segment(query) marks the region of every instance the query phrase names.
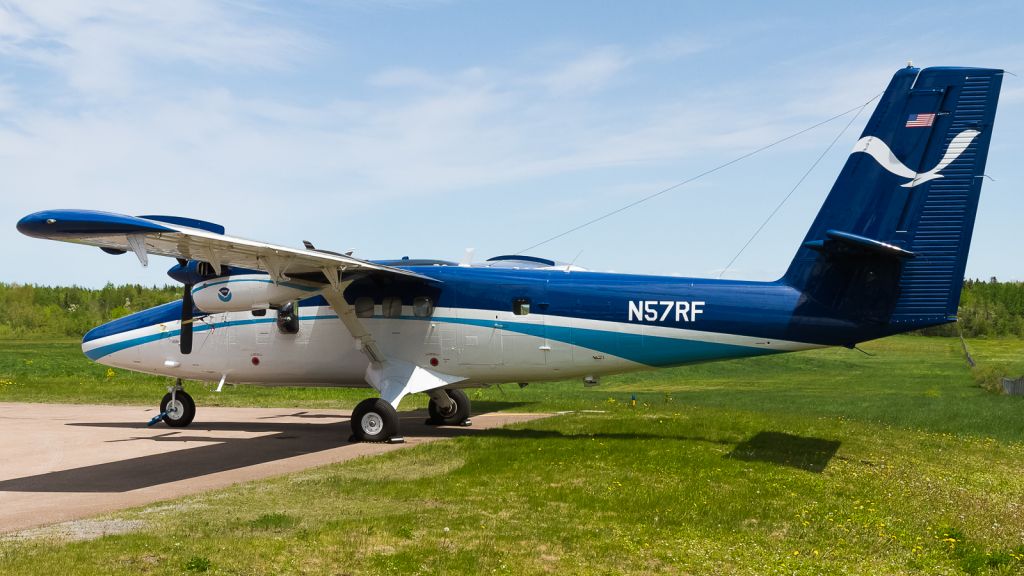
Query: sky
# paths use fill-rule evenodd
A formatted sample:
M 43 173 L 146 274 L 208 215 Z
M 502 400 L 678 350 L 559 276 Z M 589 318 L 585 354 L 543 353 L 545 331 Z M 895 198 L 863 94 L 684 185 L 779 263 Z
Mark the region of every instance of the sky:
M 1024 10 L 1021 2 L 785 2 L 682 2 L 353 0 L 290 2 L 188 0 L 145 2 L 0 0 L 0 241 L 4 246 L 1 281 L 48 285 L 167 284 L 171 259 L 151 258 L 147 269 L 131 256 L 109 256 L 94 248 L 27 238 L 14 229 L 19 217 L 46 208 L 85 208 L 131 214 L 173 214 L 217 222 L 233 235 L 298 247 L 304 241 L 369 259 L 402 257 L 460 260 L 469 247 L 477 260 L 519 251 L 870 100 L 908 60 L 919 66 L 954 65 L 1005 68 L 1004 81 L 967 273 L 968 277 L 1024 280 L 1024 250 L 1020 222 L 1024 207 L 1024 37 L 1018 29 Z M 528 252 L 602 271 L 772 280 L 784 272 L 870 114 L 870 106 L 843 132 L 852 114 Z M 732 266 L 726 266 L 820 155 L 827 154 Z

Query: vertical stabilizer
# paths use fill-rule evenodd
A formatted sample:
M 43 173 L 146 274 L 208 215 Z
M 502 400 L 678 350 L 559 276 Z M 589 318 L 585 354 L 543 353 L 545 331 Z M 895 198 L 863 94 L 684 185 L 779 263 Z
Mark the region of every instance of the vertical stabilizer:
M 946 322 L 955 317 L 974 224 L 1002 76 L 1001 69 L 942 67 L 922 69 L 908 68 L 896 72 L 782 281 L 805 293 L 803 313 L 889 327 L 890 333 Z

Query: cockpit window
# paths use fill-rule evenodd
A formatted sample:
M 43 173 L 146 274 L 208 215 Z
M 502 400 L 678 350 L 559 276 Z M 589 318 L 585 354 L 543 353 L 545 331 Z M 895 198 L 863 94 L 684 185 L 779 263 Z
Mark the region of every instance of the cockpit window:
M 426 318 L 432 316 L 434 307 L 432 299 L 428 297 L 416 297 L 413 302 L 413 307 L 414 315 L 419 318 Z
M 512 307 L 513 313 L 516 315 L 528 315 L 530 312 L 530 300 L 527 298 L 518 298 L 513 300 Z
M 205 261 L 201 261 L 197 263 L 196 270 L 199 276 L 203 278 L 213 277 L 216 276 L 218 271 L 214 269 L 213 265 Z
M 382 305 L 384 317 L 391 318 L 399 318 L 402 313 L 402 302 L 400 297 L 387 297 L 383 299 L 383 305 Z
M 371 318 L 374 314 L 374 300 L 370 297 L 361 297 L 356 299 L 355 304 L 355 308 L 356 316 L 360 318 Z

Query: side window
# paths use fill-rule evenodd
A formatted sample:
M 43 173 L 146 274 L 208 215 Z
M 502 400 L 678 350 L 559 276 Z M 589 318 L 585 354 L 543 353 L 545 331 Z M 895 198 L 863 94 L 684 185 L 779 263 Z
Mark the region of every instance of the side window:
M 434 307 L 433 304 L 432 299 L 428 297 L 416 297 L 413 302 L 413 307 L 414 315 L 419 318 L 426 318 L 432 316 Z
M 512 307 L 513 313 L 516 315 L 528 315 L 530 312 L 530 300 L 527 298 L 518 298 L 513 300 Z
M 356 299 L 355 304 L 355 308 L 356 316 L 360 318 L 369 318 L 374 316 L 374 300 L 370 297 L 361 297 Z
M 298 307 L 294 301 L 283 305 L 278 309 L 277 322 L 278 329 L 283 333 L 288 334 L 296 334 L 299 330 L 299 314 Z
M 199 276 L 203 278 L 211 278 L 218 275 L 212 264 L 204 261 L 198 261 L 196 267 L 196 271 Z
M 400 298 L 396 297 L 387 297 L 383 299 L 383 316 L 389 318 L 397 318 L 401 316 L 402 310 L 402 302 Z

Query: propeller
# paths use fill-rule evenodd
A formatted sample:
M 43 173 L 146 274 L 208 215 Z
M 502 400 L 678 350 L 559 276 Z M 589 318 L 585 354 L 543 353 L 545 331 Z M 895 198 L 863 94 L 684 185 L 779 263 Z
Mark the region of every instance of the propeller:
M 182 301 L 180 336 L 180 352 L 183 354 L 190 354 L 192 350 L 193 338 L 193 318 L 194 302 L 192 294 L 193 283 L 185 283 Z M 184 268 L 189 262 L 183 259 L 178 259 L 178 263 Z

